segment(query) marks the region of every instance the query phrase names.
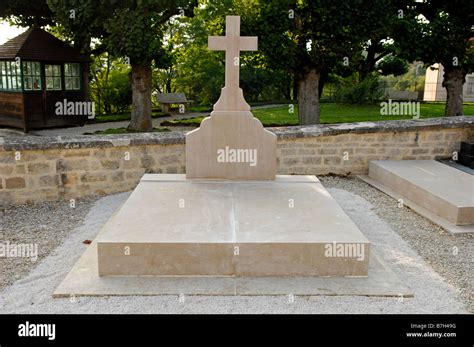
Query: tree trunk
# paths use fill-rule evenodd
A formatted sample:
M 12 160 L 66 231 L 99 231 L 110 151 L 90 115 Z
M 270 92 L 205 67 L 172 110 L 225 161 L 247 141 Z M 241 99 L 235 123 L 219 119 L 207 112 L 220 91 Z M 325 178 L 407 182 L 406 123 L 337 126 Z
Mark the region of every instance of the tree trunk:
M 111 114 L 112 112 L 112 106 L 110 100 L 110 95 L 111 95 L 109 82 L 109 78 L 111 66 L 110 54 L 107 54 L 106 66 L 105 81 L 105 92 L 106 98 L 104 98 L 104 109 L 106 114 Z
M 291 100 L 292 80 L 292 76 L 289 72 L 287 75 L 287 78 L 282 87 L 283 95 L 286 100 Z M 278 99 L 280 95 L 276 95 L 276 99 Z
M 172 77 L 171 72 L 169 72 L 166 77 L 166 91 L 164 92 L 168 93 L 172 93 L 172 85 L 171 87 L 172 81 Z
M 447 96 L 445 110 L 445 117 L 454 116 L 463 116 L 463 86 L 465 82 L 465 77 L 466 75 L 461 68 L 453 68 L 449 70 L 445 69 L 444 74 L 442 86 L 446 88 L 447 92 Z
M 77 34 L 74 38 L 75 44 L 74 46 L 81 51 L 81 53 L 88 57 L 89 57 L 89 61 L 83 65 L 82 72 L 82 86 L 85 96 L 86 101 L 91 101 L 90 77 L 91 73 L 90 68 L 92 60 L 91 55 L 91 37 L 86 35 L 81 34 Z
M 297 73 L 293 73 L 292 84 L 293 82 L 292 89 L 292 100 L 297 100 L 298 98 L 298 88 L 299 86 L 298 75 Z
M 299 117 L 300 125 L 320 124 L 319 86 L 320 72 L 316 69 L 312 68 L 304 75 L 299 79 L 298 99 L 299 109 Z
M 373 45 L 371 45 L 368 50 L 366 59 L 362 61 L 360 66 L 359 69 L 359 83 L 365 80 L 374 69 L 375 67 L 376 62 L 375 53 L 375 49 Z
M 320 100 L 323 94 L 324 86 L 329 77 L 327 72 L 325 71 L 323 72 L 321 72 L 320 75 L 318 87 L 318 100 Z
M 151 100 L 152 86 L 152 76 L 151 63 L 146 63 L 142 64 L 132 64 L 131 78 L 132 88 L 132 104 L 131 121 L 128 127 L 129 130 L 143 132 L 152 130 L 151 108 L 152 108 Z
M 90 101 L 91 99 L 90 80 L 90 63 L 88 62 L 83 64 L 82 65 L 82 86 L 85 96 L 85 101 Z

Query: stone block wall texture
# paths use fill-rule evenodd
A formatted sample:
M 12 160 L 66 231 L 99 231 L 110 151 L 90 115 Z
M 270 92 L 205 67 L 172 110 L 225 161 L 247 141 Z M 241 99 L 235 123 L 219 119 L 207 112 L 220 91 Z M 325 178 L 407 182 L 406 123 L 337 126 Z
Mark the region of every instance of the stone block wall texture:
M 40 201 L 77 198 L 93 195 L 103 195 L 132 190 L 138 183 L 144 173 L 185 173 L 185 137 L 183 133 L 155 133 L 147 134 L 65 137 L 43 137 L 33 136 L 0 138 L 0 207 Z M 450 158 L 458 150 L 461 141 L 474 140 L 474 117 L 454 117 L 414 121 L 391 121 L 298 127 L 276 128 L 270 129 L 278 135 L 277 154 L 278 174 L 318 175 L 335 174 L 340 175 L 363 174 L 368 173 L 368 163 L 372 160 L 419 160 Z

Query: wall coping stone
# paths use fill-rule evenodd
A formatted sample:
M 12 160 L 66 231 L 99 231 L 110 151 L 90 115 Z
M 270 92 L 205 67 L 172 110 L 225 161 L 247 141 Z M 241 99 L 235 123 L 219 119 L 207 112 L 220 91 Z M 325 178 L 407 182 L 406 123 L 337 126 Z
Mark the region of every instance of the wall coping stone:
M 148 145 L 169 145 L 185 143 L 185 132 L 145 133 L 110 135 L 55 136 L 8 136 L 0 137 L 0 150 L 7 151 L 36 150 L 64 149 L 99 148 Z M 287 139 L 326 136 L 353 133 L 400 132 L 456 128 L 474 128 L 474 116 L 462 116 L 460 117 L 447 117 L 412 120 L 390 120 L 386 121 L 328 124 L 305 126 L 296 126 L 265 128 L 276 134 L 279 139 Z

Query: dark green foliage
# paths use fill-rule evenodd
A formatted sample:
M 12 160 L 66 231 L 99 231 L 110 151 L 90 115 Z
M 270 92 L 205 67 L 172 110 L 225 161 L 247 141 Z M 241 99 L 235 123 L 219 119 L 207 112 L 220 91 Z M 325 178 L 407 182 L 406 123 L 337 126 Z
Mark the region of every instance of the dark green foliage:
M 378 77 L 374 74 L 368 76 L 357 84 L 357 77 L 355 76 L 342 80 L 336 91 L 335 100 L 342 103 L 357 104 L 369 104 L 377 102 L 381 98 L 383 93 L 379 86 L 379 82 Z

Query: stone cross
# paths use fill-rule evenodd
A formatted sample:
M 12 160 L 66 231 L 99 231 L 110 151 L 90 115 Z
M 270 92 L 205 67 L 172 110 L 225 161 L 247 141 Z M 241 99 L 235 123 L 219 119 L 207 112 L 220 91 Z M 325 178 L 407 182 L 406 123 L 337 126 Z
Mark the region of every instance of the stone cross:
M 222 50 L 226 51 L 225 73 L 225 86 L 222 91 L 221 98 L 214 108 L 215 110 L 230 111 L 246 110 L 248 105 L 246 104 L 239 86 L 240 51 L 256 51 L 258 48 L 258 37 L 244 37 L 240 36 L 240 16 L 226 16 L 226 36 L 210 36 L 208 39 L 208 48 L 211 50 Z
M 240 16 L 226 16 L 226 36 L 209 36 L 208 46 L 210 50 L 226 50 L 225 85 L 221 91 L 220 99 L 215 103 L 212 113 L 202 121 L 200 127 L 186 134 L 186 178 L 191 179 L 263 180 L 274 180 L 276 175 L 276 147 L 277 139 L 275 134 L 264 129 L 260 120 L 254 117 L 249 106 L 244 99 L 242 90 L 239 86 L 239 61 L 240 51 L 257 50 L 258 42 L 258 37 L 240 37 Z

